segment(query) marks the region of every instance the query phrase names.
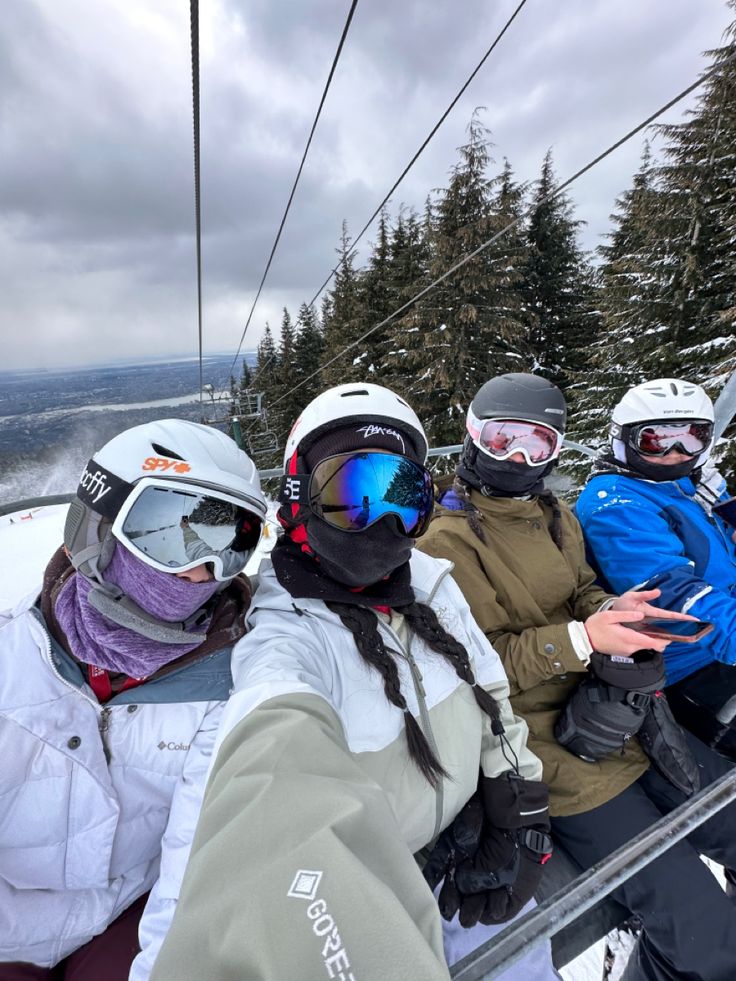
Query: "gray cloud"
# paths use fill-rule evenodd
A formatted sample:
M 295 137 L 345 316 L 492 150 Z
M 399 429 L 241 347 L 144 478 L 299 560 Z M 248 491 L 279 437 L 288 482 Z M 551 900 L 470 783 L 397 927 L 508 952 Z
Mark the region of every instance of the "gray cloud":
M 182 0 L 105 0 L 4 0 L 0 32 L 0 275 L 5 366 L 47 366 L 195 350 L 196 320 L 188 5 Z M 429 190 L 445 184 L 474 106 L 484 105 L 498 163 L 507 155 L 519 179 L 535 180 L 546 149 L 552 146 L 559 178 L 565 178 L 696 77 L 705 64 L 700 51 L 716 45 L 731 16 L 722 0 L 567 0 L 555 4 L 530 0 L 394 198 L 394 212 L 402 200 L 420 209 Z M 346 15 L 348 5 L 326 0 L 287 4 L 280 0 L 215 0 L 201 5 L 202 181 L 205 347 L 234 352 L 286 201 Z M 286 303 L 293 311 L 320 286 L 333 263 L 342 220 L 356 233 L 424 138 L 516 5 L 516 0 L 463 0 L 463 4 L 361 0 L 357 9 L 273 267 L 245 346 L 255 345 L 267 319 L 276 326 Z M 633 140 L 572 188 L 586 248 L 593 248 L 608 226 L 608 215 L 637 167 L 642 140 Z

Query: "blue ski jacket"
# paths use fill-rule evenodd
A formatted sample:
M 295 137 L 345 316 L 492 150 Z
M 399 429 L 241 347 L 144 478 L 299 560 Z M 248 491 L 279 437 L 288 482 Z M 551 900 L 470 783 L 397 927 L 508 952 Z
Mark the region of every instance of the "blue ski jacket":
M 736 545 L 733 540 L 734 530 L 716 515 L 710 515 L 694 497 L 696 487 L 688 476 L 676 481 L 654 482 L 617 474 L 602 474 L 592 477 L 578 499 L 575 510 L 583 529 L 592 560 L 612 592 L 620 593 L 645 583 L 662 589 L 657 604 L 665 608 L 689 613 L 715 625 L 714 631 L 696 643 L 671 643 L 664 652 L 668 683 L 674 683 L 716 660 L 731 664 L 736 663 Z

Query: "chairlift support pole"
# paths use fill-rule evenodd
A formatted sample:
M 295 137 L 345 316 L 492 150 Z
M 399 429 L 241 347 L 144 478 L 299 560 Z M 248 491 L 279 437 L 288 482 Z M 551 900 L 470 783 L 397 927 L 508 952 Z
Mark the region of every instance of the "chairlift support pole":
M 231 426 L 234 439 L 239 449 L 244 450 L 242 429 L 240 424 L 240 420 L 239 416 L 231 416 Z

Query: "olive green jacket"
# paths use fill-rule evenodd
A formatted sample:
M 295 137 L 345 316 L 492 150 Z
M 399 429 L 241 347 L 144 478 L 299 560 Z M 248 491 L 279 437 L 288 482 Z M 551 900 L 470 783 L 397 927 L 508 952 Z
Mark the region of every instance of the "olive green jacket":
M 418 541 L 418 549 L 435 556 L 450 559 L 454 564 L 453 575 L 469 603 L 474 618 L 500 655 L 510 682 L 512 707 L 530 726 L 529 747 L 543 762 L 545 780 L 551 787 L 551 814 L 559 816 L 581 813 L 607 802 L 634 782 L 647 769 L 648 762 L 637 742 L 631 739 L 624 751 L 594 764 L 583 761 L 556 743 L 553 726 L 565 703 L 587 669 L 574 647 L 566 624 L 574 620 L 583 621 L 611 597 L 594 584 L 594 574 L 585 561 L 581 527 L 570 510 L 561 502 L 562 552 L 555 545 L 550 535 L 551 509 L 537 499 L 487 498 L 473 489 L 471 499 L 481 515 L 480 524 L 486 539 L 485 544 L 475 535 L 464 512 L 438 507 L 427 533 Z

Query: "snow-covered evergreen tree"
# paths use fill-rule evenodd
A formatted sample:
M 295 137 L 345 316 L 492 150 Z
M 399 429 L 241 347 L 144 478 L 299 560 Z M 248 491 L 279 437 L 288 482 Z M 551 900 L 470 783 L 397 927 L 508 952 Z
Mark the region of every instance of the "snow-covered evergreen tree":
M 297 320 L 297 334 L 294 347 L 296 379 L 297 388 L 294 393 L 293 419 L 295 419 L 303 407 L 311 401 L 324 388 L 319 370 L 324 357 L 324 340 L 320 323 L 314 308 L 303 303 L 299 310 Z
M 736 365 L 736 266 L 733 255 L 736 242 L 736 64 L 726 62 L 736 54 L 736 21 L 725 33 L 723 46 L 707 52 L 711 67 L 719 70 L 704 84 L 696 106 L 684 123 L 658 127 L 666 141 L 665 162 L 659 173 L 670 203 L 667 226 L 672 251 L 671 282 L 677 314 L 668 333 L 668 340 L 680 353 L 680 374 L 704 385 L 714 398 Z M 736 441 L 732 436 L 730 450 L 721 449 L 726 469 L 733 473 L 736 468 Z M 729 6 L 736 12 L 736 0 L 729 0 Z
M 598 300 L 602 325 L 601 335 L 589 347 L 586 361 L 571 377 L 566 393 L 570 406 L 570 436 L 576 440 L 597 448 L 607 440 L 611 408 L 629 387 L 643 380 L 642 365 L 649 364 L 653 375 L 673 372 L 676 352 L 661 346 L 670 316 L 667 295 L 656 273 L 657 266 L 666 263 L 666 246 L 660 235 L 664 198 L 655 185 L 649 143 L 644 146 L 641 165 L 630 188 L 616 200 L 616 209 L 610 217 L 612 230 L 598 250 L 602 263 L 598 272 Z M 576 458 L 576 469 L 583 473 L 588 465 Z
M 354 339 L 361 337 L 375 327 L 393 312 L 391 293 L 389 286 L 391 261 L 388 217 L 385 210 L 380 214 L 376 240 L 365 268 L 360 275 L 354 325 Z M 345 362 L 351 362 L 364 379 L 376 381 L 386 338 L 387 326 L 373 331 L 358 348 L 346 355 Z
M 294 391 L 298 374 L 296 360 L 296 330 L 288 311 L 285 307 L 282 314 L 281 333 L 278 349 L 278 366 L 274 374 L 274 380 L 269 392 L 268 404 L 269 424 L 276 433 L 280 443 L 298 414 L 301 407 L 299 393 Z
M 351 252 L 347 224 L 343 222 L 340 246 L 337 251 L 340 258 L 340 263 L 334 278 L 334 283 L 329 295 L 329 301 L 323 321 L 323 331 L 326 351 L 332 356 L 343 350 L 360 336 L 357 329 L 360 311 L 359 288 L 359 276 L 354 266 L 354 258 Z M 364 374 L 362 359 L 356 360 L 361 352 L 353 349 L 332 364 L 325 367 L 322 374 L 323 385 L 328 387 L 352 380 L 361 380 Z
M 417 410 L 435 444 L 457 442 L 462 434 L 467 407 L 476 390 L 492 374 L 518 366 L 523 327 L 518 314 L 522 304 L 504 254 L 505 243 L 501 238 L 497 248 L 487 248 L 419 300 L 392 332 L 392 353 L 387 359 L 391 376 L 405 381 L 399 388 Z M 490 154 L 489 134 L 476 113 L 470 121 L 467 143 L 460 148 L 460 162 L 452 169 L 449 187 L 438 195 L 430 226 L 429 280 L 435 279 L 490 239 L 502 226 L 503 218 L 494 206 L 494 193 L 500 180 L 487 177 Z
M 582 222 L 575 219 L 572 201 L 566 193 L 554 195 L 556 184 L 551 150 L 545 155 L 540 176 L 535 186 L 528 225 L 529 255 L 525 271 L 526 310 L 528 321 L 528 341 L 540 370 L 548 377 L 564 387 L 583 360 L 583 353 L 597 332 L 593 292 L 585 257 L 578 244 L 578 230 Z

